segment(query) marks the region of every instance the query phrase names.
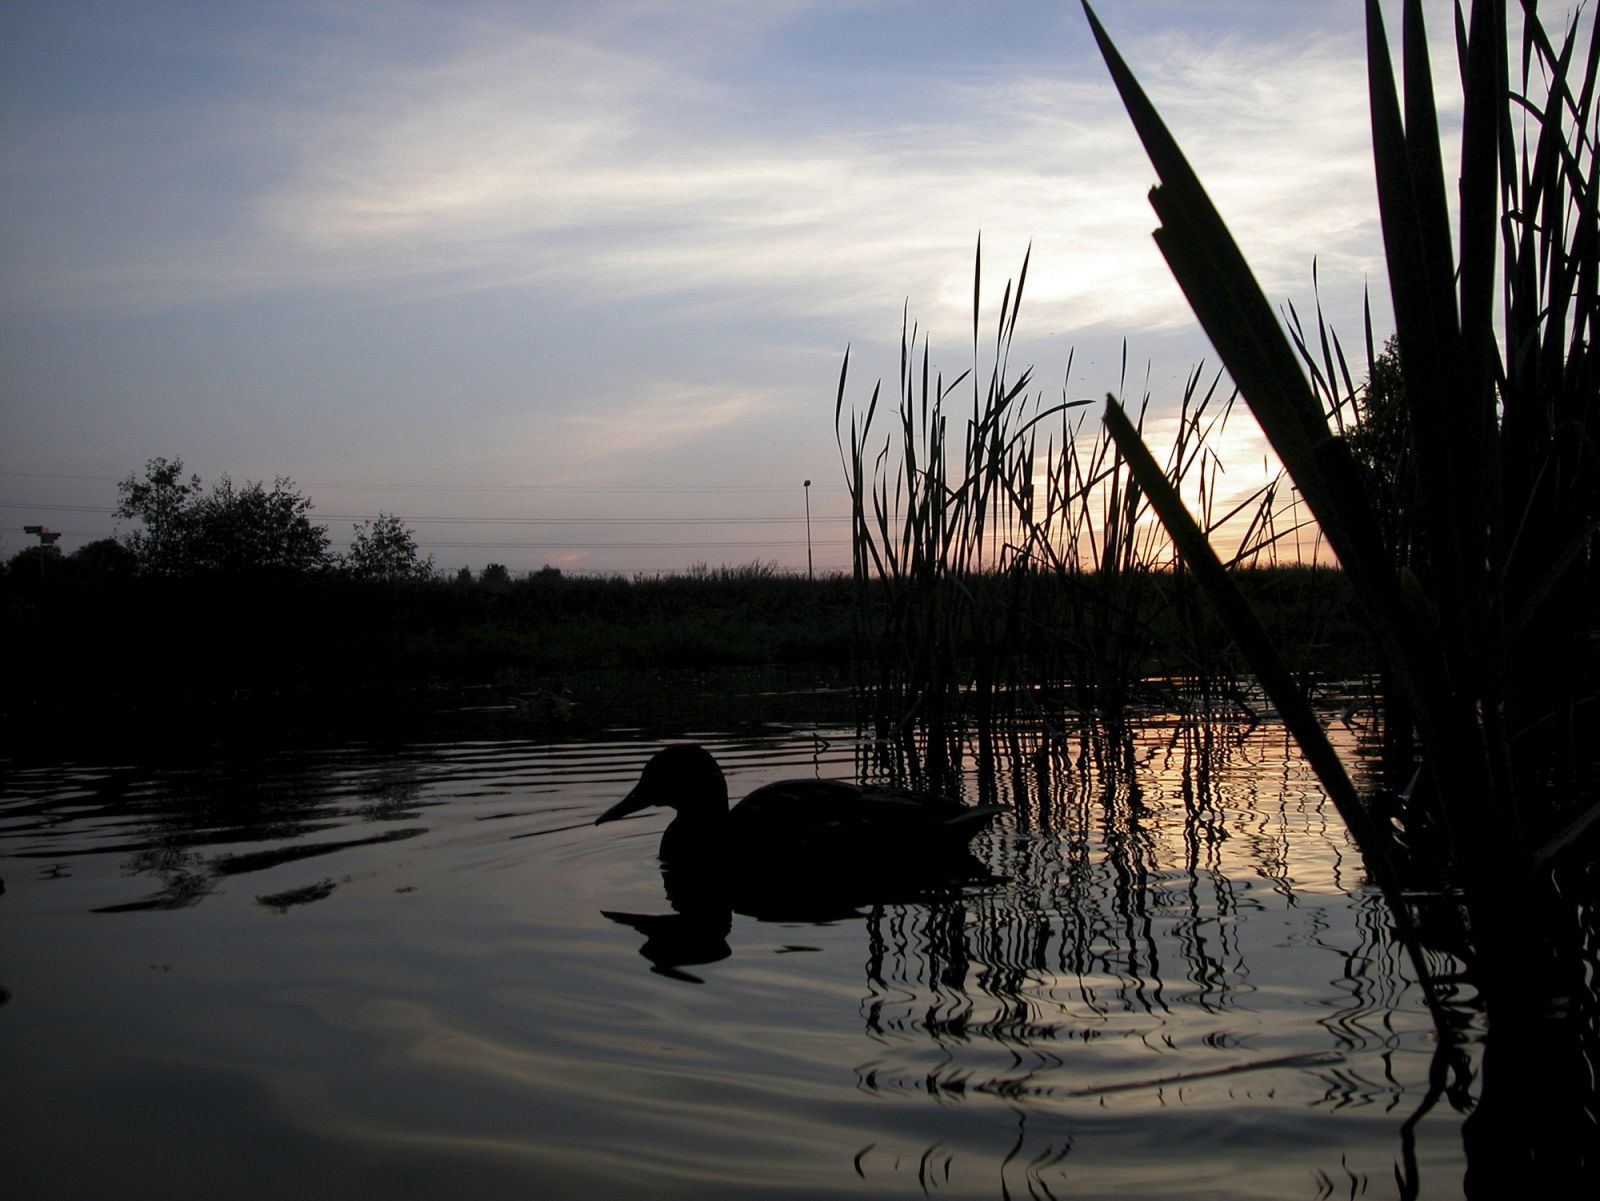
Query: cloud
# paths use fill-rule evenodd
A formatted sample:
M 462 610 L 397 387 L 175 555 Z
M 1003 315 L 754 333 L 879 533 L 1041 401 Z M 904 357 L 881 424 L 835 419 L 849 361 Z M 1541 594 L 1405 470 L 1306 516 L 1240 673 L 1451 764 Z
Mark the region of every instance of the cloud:
M 1148 235 L 1155 221 L 1143 198 L 1152 174 L 1098 62 L 1082 53 L 1033 59 L 999 73 L 886 71 L 885 87 L 906 91 L 880 126 L 818 99 L 810 116 L 784 109 L 785 90 L 748 89 L 751 64 L 783 65 L 783 10 L 735 21 L 717 55 L 689 29 L 651 41 L 646 9 L 627 9 L 588 26 L 537 28 L 467 18 L 397 60 L 351 48 L 343 71 L 329 72 L 339 47 L 324 44 L 305 75 L 233 106 L 263 159 L 238 193 L 218 192 L 207 221 L 74 265 L 69 291 L 146 305 L 306 289 L 376 290 L 386 298 L 514 287 L 551 288 L 586 298 L 719 298 L 732 307 L 851 321 L 897 310 L 904 296 L 930 316 L 964 318 L 970 306 L 970 247 L 980 228 L 1003 257 L 1035 242 L 1030 319 L 1052 329 L 1163 329 L 1190 318 Z M 1326 274 L 1361 279 L 1376 267 L 1359 48 L 1350 38 L 1298 37 L 1294 43 L 1199 43 L 1193 34 L 1132 35 L 1124 46 L 1235 228 L 1270 290 L 1304 286 L 1317 253 Z M 221 138 L 216 115 L 192 136 Z
M 589 469 L 596 459 L 632 455 L 646 451 L 667 454 L 684 444 L 701 440 L 717 429 L 733 425 L 760 406 L 761 397 L 748 392 L 687 385 L 655 384 L 639 399 L 605 406 L 604 411 L 571 413 L 560 420 L 563 430 L 559 443 Z M 601 402 L 590 402 L 591 408 L 600 408 Z

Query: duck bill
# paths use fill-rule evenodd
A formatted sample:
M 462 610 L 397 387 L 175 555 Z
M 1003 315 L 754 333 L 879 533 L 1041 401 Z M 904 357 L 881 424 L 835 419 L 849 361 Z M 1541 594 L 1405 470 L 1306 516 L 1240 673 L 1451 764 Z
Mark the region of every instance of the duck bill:
M 597 825 L 616 820 L 635 813 L 656 803 L 654 800 L 642 794 L 640 789 L 636 787 L 624 799 L 605 811 L 596 818 L 594 824 Z

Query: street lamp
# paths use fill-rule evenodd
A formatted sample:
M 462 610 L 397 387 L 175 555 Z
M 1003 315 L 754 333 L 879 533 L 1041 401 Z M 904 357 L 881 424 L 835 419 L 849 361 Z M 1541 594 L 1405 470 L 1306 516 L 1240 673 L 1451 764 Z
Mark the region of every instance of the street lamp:
M 807 536 L 808 568 L 808 581 L 814 578 L 813 570 L 812 549 L 811 524 L 809 508 L 809 490 L 811 486 L 811 480 L 804 480 Z

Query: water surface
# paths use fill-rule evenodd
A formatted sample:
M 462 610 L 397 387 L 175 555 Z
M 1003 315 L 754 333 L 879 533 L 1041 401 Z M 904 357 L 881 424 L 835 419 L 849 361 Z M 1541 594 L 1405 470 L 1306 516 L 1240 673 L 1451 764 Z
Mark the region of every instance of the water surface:
M 966 790 L 1012 807 L 974 846 L 995 878 L 824 916 L 685 925 L 669 904 L 654 854 L 664 814 L 594 828 L 593 817 L 627 790 L 655 745 L 620 731 L 595 740 L 501 737 L 295 751 L 164 768 L 88 762 L 8 770 L 0 795 L 1 1056 L 7 1093 L 0 1143 L 7 1197 L 728 1197 L 1392 1197 L 1410 1180 L 1431 1198 L 1461 1193 L 1460 1115 L 1428 1093 L 1434 1026 L 1343 826 L 1277 727 L 1201 730 L 1155 719 L 1140 728 L 1115 774 L 1086 743 L 1033 741 Z M 785 725 L 737 735 L 700 731 L 727 769 L 733 795 L 790 775 L 858 778 L 869 762 L 850 730 Z

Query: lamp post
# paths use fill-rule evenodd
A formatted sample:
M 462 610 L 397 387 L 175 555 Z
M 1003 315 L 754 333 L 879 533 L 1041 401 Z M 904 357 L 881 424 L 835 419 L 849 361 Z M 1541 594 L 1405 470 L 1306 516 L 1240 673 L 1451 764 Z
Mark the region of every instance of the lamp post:
M 809 507 L 809 490 L 812 482 L 806 478 L 804 485 L 807 537 L 808 569 L 808 581 L 814 578 L 813 570 L 811 525 Z

